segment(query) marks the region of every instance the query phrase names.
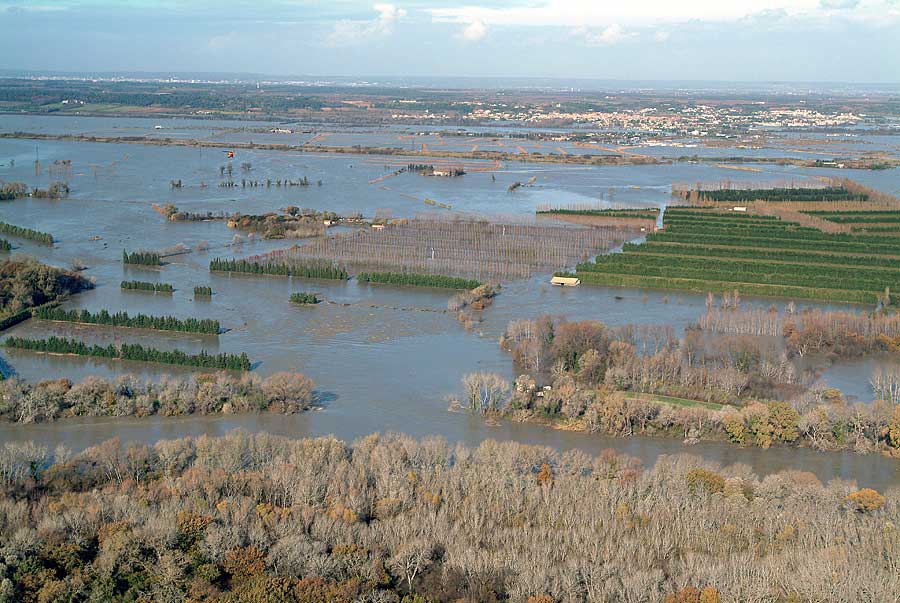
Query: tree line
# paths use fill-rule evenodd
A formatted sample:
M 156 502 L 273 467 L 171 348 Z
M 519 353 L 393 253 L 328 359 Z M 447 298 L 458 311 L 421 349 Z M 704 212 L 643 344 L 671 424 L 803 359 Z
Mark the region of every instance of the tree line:
M 4 239 L 0 239 L 0 252 L 7 252 L 11 251 L 12 247 L 11 243 L 8 241 Z
M 9 224 L 4 222 L 0 222 L 0 234 L 4 234 L 34 241 L 46 245 L 53 245 L 55 239 L 51 234 Z
M 537 209 L 535 214 L 550 214 L 573 215 L 595 216 L 615 218 L 633 218 L 656 219 L 659 213 L 659 209 L 615 209 L 593 208 L 553 207 L 546 207 Z
M 345 280 L 350 278 L 345 268 L 326 262 L 314 262 L 310 263 L 266 261 L 260 262 L 243 259 L 242 260 L 215 258 L 210 263 L 209 267 L 210 271 L 217 271 L 284 276 L 292 276 L 306 278 Z
M 193 290 L 195 297 L 211 297 L 213 293 L 211 287 L 207 286 L 194 286 Z
M 787 251 L 791 253 L 795 250 L 854 253 L 870 255 L 900 255 L 900 245 L 894 237 L 876 237 L 882 241 L 872 241 L 867 237 L 848 235 L 846 239 L 831 238 L 820 238 L 812 239 L 801 237 L 761 237 L 745 236 L 731 232 L 682 232 L 663 232 L 653 233 L 647 236 L 648 242 L 670 242 L 696 244 L 701 243 L 733 247 L 749 247 Z
M 357 279 L 361 282 L 369 282 L 398 285 L 459 289 L 471 290 L 480 287 L 482 283 L 476 280 L 438 275 L 394 272 L 365 272 L 357 275 Z
M 153 415 L 172 416 L 242 413 L 266 411 L 288 414 L 308 410 L 315 400 L 313 381 L 300 373 L 282 372 L 261 378 L 251 373 L 216 372 L 181 377 L 163 376 L 156 381 L 141 378 L 133 374 L 123 375 L 110 380 L 90 375 L 76 384 L 67 379 L 41 381 L 34 383 L 18 379 L 10 379 L 0 387 L 0 394 L 6 402 L 0 406 L 0 419 L 20 423 L 44 422 L 73 417 L 126 416 L 144 417 Z
M 860 192 L 854 193 L 841 186 L 831 186 L 822 188 L 802 187 L 795 188 L 731 189 L 676 191 L 680 196 L 702 202 L 732 202 L 736 203 L 757 201 L 776 202 L 810 202 L 865 201 L 869 199 L 868 195 Z
M 666 233 L 680 234 L 689 233 L 697 235 L 728 236 L 746 237 L 767 240 L 776 239 L 809 241 L 807 242 L 824 241 L 831 243 L 860 243 L 883 244 L 888 246 L 897 245 L 897 239 L 888 236 L 846 233 L 835 233 L 825 232 L 815 228 L 802 226 L 791 222 L 774 224 L 744 223 L 740 221 L 712 223 L 700 220 L 680 220 L 674 222 L 666 221 Z
M 247 371 L 251 370 L 251 363 L 245 352 L 238 355 L 227 353 L 211 355 L 204 351 L 194 355 L 188 354 L 179 350 L 160 350 L 143 346 L 139 344 L 127 344 L 102 346 L 95 344 L 89 345 L 77 340 L 52 336 L 46 339 L 36 339 L 9 337 L 4 342 L 5 347 L 45 353 L 68 354 L 106 358 L 189 366 L 207 368 Z
M 820 217 L 826 220 L 841 223 L 867 222 L 886 223 L 891 223 L 900 222 L 900 211 L 892 210 L 888 210 L 882 211 L 878 210 L 866 211 L 861 210 L 853 211 L 817 210 L 803 211 L 803 213 Z
M 642 253 L 656 255 L 673 255 L 704 258 L 713 257 L 767 260 L 782 260 L 789 259 L 794 262 L 816 263 L 839 266 L 874 266 L 896 268 L 897 262 L 891 257 L 868 256 L 805 252 L 791 250 L 788 258 L 784 250 L 772 249 L 706 246 L 698 240 L 692 244 L 671 244 L 664 242 L 648 242 L 641 244 L 625 243 L 622 250 L 628 253 Z
M 161 264 L 160 256 L 158 252 L 144 251 L 138 251 L 130 253 L 125 250 L 123 250 L 122 260 L 124 264 L 157 266 Z
M 797 312 L 790 306 L 783 314 L 775 310 L 758 307 L 741 308 L 736 305 L 731 308 L 721 308 L 709 307 L 695 327 L 711 333 L 782 338 L 785 348 L 790 355 L 799 357 L 821 355 L 837 359 L 855 358 L 877 352 L 900 352 L 900 315 L 891 311 L 882 311 L 870 313 L 859 313 L 813 309 Z
M 900 270 L 872 269 L 861 267 L 810 265 L 799 263 L 786 263 L 793 258 L 787 258 L 781 262 L 721 259 L 712 264 L 704 258 L 675 255 L 655 256 L 644 254 L 621 253 L 604 256 L 599 261 L 579 264 L 577 268 L 579 273 L 594 272 L 663 277 L 674 279 L 683 278 L 716 281 L 730 281 L 738 283 L 751 283 L 798 286 L 815 288 L 881 292 L 886 288 L 897 288 L 900 284 Z
M 235 431 L 222 437 L 188 437 L 149 444 L 111 440 L 76 453 L 29 443 L 6 442 L 0 446 L 0 578 L 6 600 L 27 603 L 66 601 L 128 601 L 230 603 L 540 603 L 788 601 L 894 601 L 900 588 L 893 526 L 899 511 L 897 489 L 882 493 L 839 479 L 824 485 L 813 473 L 797 470 L 762 476 L 741 465 L 725 469 L 692 455 L 665 456 L 646 468 L 636 459 L 610 451 L 595 455 L 489 440 L 474 448 L 433 438 L 418 441 L 405 436 L 370 435 L 350 444 L 331 437 L 304 440 Z
M 78 323 L 149 329 L 195 333 L 218 334 L 221 329 L 218 321 L 210 319 L 197 319 L 193 318 L 181 319 L 171 316 L 154 316 L 142 314 L 131 316 L 126 312 L 111 313 L 104 309 L 96 313 L 92 313 L 86 309 L 75 309 L 67 311 L 58 307 L 42 307 L 35 310 L 34 316 L 39 319 Z
M 583 284 L 637 288 L 642 288 L 700 292 L 727 293 L 737 289 L 743 294 L 791 299 L 805 299 L 825 301 L 850 302 L 874 305 L 883 299 L 881 294 L 873 291 L 862 291 L 840 290 L 792 285 L 752 283 L 740 283 L 732 281 L 719 281 L 695 278 L 636 275 L 619 273 L 579 272 L 574 274 L 570 273 L 557 273 L 558 276 L 578 277 Z
M 174 292 L 174 287 L 168 283 L 155 283 L 143 281 L 121 281 L 120 288 L 124 290 L 132 290 L 149 291 L 161 293 L 170 293 Z

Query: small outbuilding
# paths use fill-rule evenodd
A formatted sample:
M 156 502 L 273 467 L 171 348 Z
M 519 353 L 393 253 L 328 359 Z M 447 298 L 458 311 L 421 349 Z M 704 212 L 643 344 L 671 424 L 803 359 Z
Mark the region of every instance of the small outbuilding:
M 553 276 L 551 280 L 551 285 L 572 287 L 580 285 L 580 279 L 573 277 L 569 277 Z

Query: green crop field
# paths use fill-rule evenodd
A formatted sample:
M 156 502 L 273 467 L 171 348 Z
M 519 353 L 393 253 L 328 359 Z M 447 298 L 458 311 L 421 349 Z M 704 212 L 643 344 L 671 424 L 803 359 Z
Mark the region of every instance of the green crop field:
M 664 216 L 665 230 L 647 236 L 645 244 L 625 244 L 622 253 L 603 255 L 577 266 L 576 275 L 583 283 L 610 286 L 639 287 L 718 293 L 738 291 L 746 294 L 803 299 L 877 304 L 886 292 L 900 291 L 900 238 L 889 234 L 832 234 L 773 217 L 705 211 L 700 209 L 681 207 L 667 210 Z
M 715 202 L 732 202 L 736 203 L 757 201 L 776 202 L 813 202 L 862 201 L 868 200 L 868 195 L 860 193 L 854 193 L 841 186 L 812 188 L 777 188 L 755 189 L 728 189 L 695 191 L 700 198 Z

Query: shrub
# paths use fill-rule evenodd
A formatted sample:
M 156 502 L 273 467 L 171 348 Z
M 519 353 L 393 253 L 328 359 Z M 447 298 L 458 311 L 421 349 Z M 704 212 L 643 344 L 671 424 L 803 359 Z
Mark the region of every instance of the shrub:
M 316 304 L 320 302 L 316 295 L 312 293 L 299 292 L 291 293 L 290 300 L 291 303 L 309 305 Z
M 850 494 L 847 498 L 848 503 L 858 512 L 873 512 L 884 506 L 886 498 L 875 490 L 868 488 L 864 488 L 854 493 Z
M 697 468 L 689 471 L 686 476 L 686 481 L 690 490 L 693 492 L 701 489 L 711 494 L 724 492 L 725 488 L 725 478 L 717 473 L 705 469 Z

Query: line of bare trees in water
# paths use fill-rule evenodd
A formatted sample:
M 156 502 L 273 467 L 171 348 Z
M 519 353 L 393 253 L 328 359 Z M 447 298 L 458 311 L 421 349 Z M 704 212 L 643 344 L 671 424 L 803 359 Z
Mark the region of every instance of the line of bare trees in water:
M 825 354 L 837 358 L 848 358 L 878 351 L 900 352 L 900 314 L 880 312 L 860 313 L 812 309 L 796 312 L 790 304 L 783 314 L 773 307 L 717 308 L 711 306 L 698 322 L 698 328 L 711 333 L 773 337 L 784 338 L 786 348 L 791 355 L 804 356 L 815 354 Z
M 326 260 L 365 268 L 481 278 L 525 278 L 534 273 L 555 271 L 571 266 L 636 236 L 632 231 L 612 227 L 590 228 L 573 228 L 516 224 L 500 224 L 472 221 L 421 221 L 417 220 L 384 226 L 383 228 L 338 235 L 266 254 L 273 259 L 280 261 Z
M 545 316 L 533 321 L 519 320 L 511 322 L 499 344 L 511 353 L 515 366 L 525 372 L 511 385 L 495 374 L 476 373 L 464 378 L 465 405 L 476 412 L 502 414 L 521 420 L 560 421 L 585 431 L 627 435 L 640 433 L 676 436 L 690 442 L 720 440 L 766 448 L 774 444 L 807 445 L 820 449 L 852 449 L 861 453 L 877 451 L 900 457 L 900 371 L 878 370 L 871 377 L 878 401 L 850 405 L 838 391 L 816 386 L 808 387 L 783 348 L 759 337 L 740 335 L 709 336 L 698 330 L 688 330 L 680 341 L 662 330 L 640 332 L 631 328 L 608 328 L 599 321 L 570 322 Z
M 436 439 L 418 441 L 402 436 L 369 436 L 349 445 L 332 438 L 301 440 L 236 432 L 220 438 L 199 437 L 124 446 L 114 439 L 75 455 L 60 447 L 51 466 L 46 448 L 32 444 L 4 443 L 0 454 L 0 597 L 24 603 L 66 600 L 232 603 L 475 602 L 569 603 L 634 602 L 893 601 L 900 590 L 900 508 L 896 489 L 883 494 L 838 479 L 825 486 L 812 474 L 796 470 L 760 478 L 744 465 L 723 469 L 691 456 L 664 457 L 646 471 L 633 459 L 610 452 L 598 456 L 489 441 L 473 449 Z

